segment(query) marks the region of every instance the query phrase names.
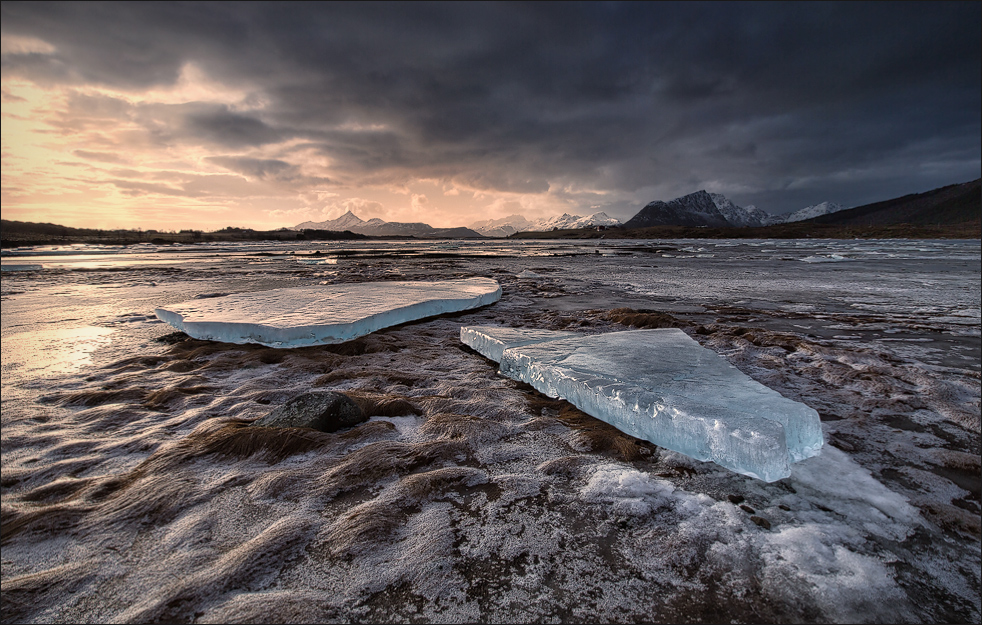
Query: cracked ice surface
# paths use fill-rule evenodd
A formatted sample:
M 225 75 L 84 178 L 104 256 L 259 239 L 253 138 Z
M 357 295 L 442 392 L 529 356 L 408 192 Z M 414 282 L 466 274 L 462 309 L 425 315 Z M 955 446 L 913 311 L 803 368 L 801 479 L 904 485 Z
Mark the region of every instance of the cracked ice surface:
M 499 368 L 504 375 L 529 383 L 542 393 L 568 400 L 582 410 L 631 435 L 704 461 L 712 461 L 728 469 L 767 481 L 774 481 L 790 475 L 790 463 L 817 455 L 824 442 L 818 412 L 756 382 L 676 328 L 619 332 L 588 336 L 558 337 L 549 341 L 510 346 L 503 350 Z M 515 329 L 500 329 L 501 341 L 516 343 Z M 495 336 L 497 330 L 486 327 L 473 334 Z
M 445 313 L 472 309 L 496 302 L 501 296 L 501 288 L 495 280 L 486 277 L 436 282 L 378 282 L 278 289 L 188 301 L 155 309 L 157 317 L 195 338 L 235 343 L 256 343 L 271 347 L 293 347 L 344 342 L 390 326 Z

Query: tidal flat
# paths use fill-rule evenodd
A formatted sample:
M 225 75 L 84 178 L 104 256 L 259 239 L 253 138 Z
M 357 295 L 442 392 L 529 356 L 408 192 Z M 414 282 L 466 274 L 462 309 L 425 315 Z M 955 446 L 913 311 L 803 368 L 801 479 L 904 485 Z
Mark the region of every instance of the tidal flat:
M 982 613 L 980 371 L 980 241 L 685 240 L 602 241 L 318 242 L 111 247 L 83 246 L 3 251 L 2 296 L 2 622 L 924 622 L 978 622 Z M 464 346 L 458 336 L 465 324 L 601 333 L 636 328 L 678 328 L 762 384 L 820 412 L 826 443 L 820 455 L 794 465 L 791 477 L 768 484 L 633 438 L 575 408 L 498 374 L 496 364 Z M 494 305 L 384 329 L 342 344 L 285 349 L 194 340 L 154 318 L 154 308 L 196 297 L 353 282 L 461 279 L 495 278 L 503 295 Z M 345 392 L 371 417 L 362 425 L 336 432 L 246 427 L 293 397 L 317 389 Z

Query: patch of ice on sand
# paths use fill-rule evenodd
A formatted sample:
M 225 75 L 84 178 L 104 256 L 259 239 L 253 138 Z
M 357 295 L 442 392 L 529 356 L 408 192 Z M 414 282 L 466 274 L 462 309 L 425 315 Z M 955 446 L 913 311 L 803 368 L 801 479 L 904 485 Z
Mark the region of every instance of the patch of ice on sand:
M 644 516 L 664 503 L 674 490 L 673 486 L 667 481 L 652 477 L 631 467 L 610 464 L 598 467 L 593 473 L 585 486 L 580 492 L 580 496 L 584 501 L 609 505 L 613 513 L 631 516 Z
M 850 459 L 844 452 L 829 445 L 822 454 L 797 464 L 793 468 L 790 482 L 802 496 L 821 499 L 824 506 L 862 526 L 872 534 L 895 540 L 903 540 L 913 528 L 921 523 L 919 515 L 903 496 L 888 489 L 863 468 Z

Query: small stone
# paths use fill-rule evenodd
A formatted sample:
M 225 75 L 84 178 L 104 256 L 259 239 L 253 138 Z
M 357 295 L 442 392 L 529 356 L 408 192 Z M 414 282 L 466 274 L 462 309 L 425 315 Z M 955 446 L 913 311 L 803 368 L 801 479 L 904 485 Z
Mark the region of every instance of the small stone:
M 726 497 L 730 502 L 736 505 L 741 503 L 746 500 L 743 496 L 730 494 Z
M 739 507 L 744 511 L 750 514 L 755 514 L 755 510 L 751 507 L 749 505 L 741 504 Z
M 331 391 L 322 391 L 299 395 L 250 425 L 261 427 L 291 427 L 310 428 L 324 432 L 332 432 L 368 421 L 359 406 L 344 394 Z
M 791 508 L 788 506 L 784 504 L 779 504 L 779 508 L 785 511 L 791 511 Z
M 771 525 L 769 521 L 765 518 L 758 516 L 754 515 L 750 517 L 750 520 L 760 527 L 767 530 L 771 529 Z

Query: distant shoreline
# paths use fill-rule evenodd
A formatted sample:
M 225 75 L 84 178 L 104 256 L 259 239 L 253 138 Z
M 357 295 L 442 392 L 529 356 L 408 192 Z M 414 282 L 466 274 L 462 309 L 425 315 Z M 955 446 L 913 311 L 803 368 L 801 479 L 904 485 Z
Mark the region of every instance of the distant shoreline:
M 603 229 L 589 228 L 543 232 L 520 232 L 503 239 L 489 237 L 485 240 L 626 239 L 799 239 L 816 238 L 841 239 L 982 239 L 982 229 L 979 222 L 953 225 L 930 226 L 903 224 L 878 226 L 832 225 L 797 222 L 756 228 L 721 228 L 666 226 L 630 229 L 617 227 Z M 88 244 L 124 246 L 149 243 L 158 245 L 258 241 L 283 241 L 428 240 L 409 236 L 367 236 L 354 233 L 318 230 L 293 231 L 289 230 L 261 231 L 232 228 L 211 232 L 184 230 L 177 232 L 78 229 L 52 224 L 40 224 L 3 220 L 0 247 L 7 249 L 26 246 Z
M 409 234 L 367 235 L 346 230 L 300 229 L 255 230 L 233 226 L 209 232 L 191 228 L 172 231 L 127 229 L 105 230 L 77 228 L 54 224 L 0 220 L 0 247 L 7 249 L 22 246 L 85 244 L 130 245 L 145 243 L 157 245 L 257 241 L 448 240 L 655 239 L 982 239 L 982 178 L 967 182 L 834 212 L 807 220 L 753 227 L 727 227 L 662 225 L 635 227 L 594 225 L 583 228 L 517 232 L 505 238 L 482 237 L 475 231 L 464 228 L 443 228 L 422 237 Z M 648 219 L 635 223 L 665 223 Z M 452 231 L 465 235 L 469 232 L 477 236 L 454 236 Z M 647 207 L 628 222 L 637 220 Z M 352 214 L 353 221 L 364 223 Z
M 725 228 L 673 226 L 656 226 L 644 228 L 611 228 L 599 231 L 594 229 L 564 230 L 549 232 L 524 232 L 511 235 L 509 239 L 734 239 L 806 239 L 810 238 L 849 239 L 982 239 L 982 227 L 979 222 L 964 224 L 933 226 L 902 224 L 876 226 L 834 225 L 796 222 L 762 227 Z

